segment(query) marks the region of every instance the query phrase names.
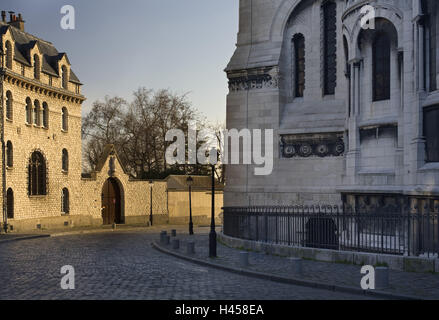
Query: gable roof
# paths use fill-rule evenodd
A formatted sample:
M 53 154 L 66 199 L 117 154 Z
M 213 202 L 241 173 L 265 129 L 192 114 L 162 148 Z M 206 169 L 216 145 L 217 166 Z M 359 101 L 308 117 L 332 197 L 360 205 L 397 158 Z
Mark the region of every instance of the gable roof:
M 14 59 L 19 62 L 27 66 L 32 66 L 31 62 L 30 51 L 36 45 L 37 45 L 42 55 L 42 72 L 53 76 L 60 77 L 60 70 L 58 70 L 58 62 L 65 54 L 68 62 L 67 54 L 63 53 L 59 53 L 53 44 L 49 42 L 36 37 L 28 33 L 4 23 L 0 21 L 0 34 L 5 34 L 9 29 L 15 42 Z M 82 84 L 75 73 L 71 69 L 69 80 L 71 83 Z

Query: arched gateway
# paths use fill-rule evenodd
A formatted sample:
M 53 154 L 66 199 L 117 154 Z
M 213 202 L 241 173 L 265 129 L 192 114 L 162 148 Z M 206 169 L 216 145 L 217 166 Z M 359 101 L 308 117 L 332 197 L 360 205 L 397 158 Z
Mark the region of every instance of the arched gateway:
M 115 223 L 118 224 L 124 223 L 123 210 L 123 193 L 121 189 L 120 184 L 116 178 L 110 178 L 106 180 L 103 186 L 102 193 L 102 212 L 103 224 L 107 225 Z

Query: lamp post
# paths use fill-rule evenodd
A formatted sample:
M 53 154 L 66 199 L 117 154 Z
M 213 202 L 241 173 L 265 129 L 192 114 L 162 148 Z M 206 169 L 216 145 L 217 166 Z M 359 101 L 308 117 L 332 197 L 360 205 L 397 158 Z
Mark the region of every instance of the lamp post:
M 215 165 L 213 164 L 211 165 L 212 173 L 211 185 L 212 193 L 212 197 L 211 218 L 211 229 L 209 235 L 209 257 L 216 257 L 217 255 L 217 247 L 215 225 Z
M 153 201 L 152 203 L 153 198 L 152 194 L 153 190 L 153 184 L 154 184 L 153 180 L 151 180 L 149 181 L 150 189 L 150 226 L 154 225 L 153 224 L 153 213 L 152 209 Z
M 191 200 L 191 188 L 193 184 L 193 178 L 190 176 L 189 176 L 186 181 L 189 189 L 189 235 L 193 235 L 194 234 L 193 229 L 192 215 Z

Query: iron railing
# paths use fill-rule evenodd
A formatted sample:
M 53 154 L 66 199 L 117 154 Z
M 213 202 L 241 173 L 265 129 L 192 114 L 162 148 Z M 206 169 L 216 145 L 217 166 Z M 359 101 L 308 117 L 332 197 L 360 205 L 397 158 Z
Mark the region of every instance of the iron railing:
M 419 256 L 424 255 L 430 257 L 439 256 L 439 239 L 438 208 L 425 207 L 421 209 L 417 208 L 399 208 L 395 206 L 383 207 L 361 207 L 353 208 L 345 206 L 318 206 L 258 207 L 224 207 L 224 218 L 223 231 L 225 235 L 243 239 L 283 245 L 327 249 L 399 255 Z

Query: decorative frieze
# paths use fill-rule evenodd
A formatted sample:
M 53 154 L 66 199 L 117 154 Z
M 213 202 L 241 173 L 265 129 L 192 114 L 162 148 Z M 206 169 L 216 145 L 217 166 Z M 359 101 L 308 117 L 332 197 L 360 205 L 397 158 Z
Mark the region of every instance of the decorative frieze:
M 252 69 L 229 72 L 228 74 L 229 82 L 229 90 L 232 92 L 252 90 L 261 89 L 273 89 L 278 88 L 279 82 L 279 73 L 277 67 L 262 67 Z
M 280 144 L 281 156 L 284 158 L 292 158 L 297 157 L 306 158 L 314 156 L 319 157 L 342 156 L 345 151 L 345 145 L 343 139 L 343 135 L 338 133 L 332 134 L 320 134 L 298 135 L 282 135 Z

